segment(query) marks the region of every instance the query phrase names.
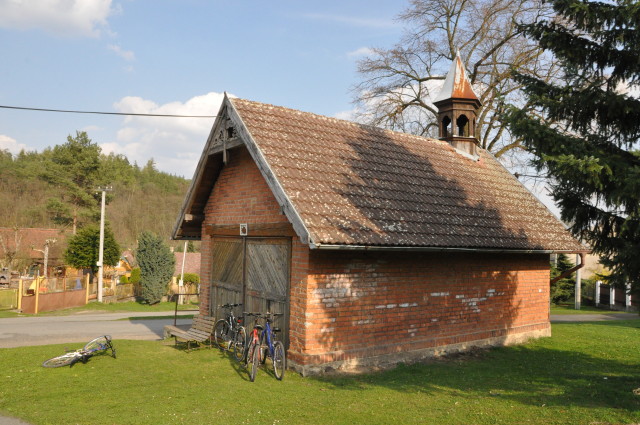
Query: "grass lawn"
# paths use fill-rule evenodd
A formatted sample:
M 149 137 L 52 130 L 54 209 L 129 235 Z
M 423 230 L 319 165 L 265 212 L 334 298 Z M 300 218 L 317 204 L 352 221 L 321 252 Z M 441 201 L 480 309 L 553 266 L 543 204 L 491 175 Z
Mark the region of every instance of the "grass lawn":
M 109 304 L 94 302 L 90 302 L 84 306 L 67 309 L 48 312 L 41 312 L 36 316 L 61 316 L 86 312 L 146 312 L 173 313 L 175 310 L 175 302 L 163 302 L 153 305 L 142 304 L 134 301 L 130 302 L 114 303 Z M 0 311 L 0 318 L 6 318 L 28 316 L 34 316 L 27 314 L 17 313 L 9 311 Z M 184 304 L 178 306 L 178 310 L 198 310 L 198 304 Z
M 553 337 L 535 341 L 526 345 L 496 349 L 444 361 L 399 367 L 390 371 L 349 377 L 303 378 L 289 371 L 282 382 L 260 369 L 255 383 L 251 383 L 245 370 L 228 356 L 214 349 L 201 349 L 188 353 L 167 342 L 115 340 L 119 358 L 100 356 L 72 368 L 46 369 L 39 366 L 43 360 L 63 352 L 65 345 L 14 348 L 0 350 L 0 411 L 36 424 L 78 423 L 83 424 L 301 424 L 620 424 L 640 423 L 640 396 L 632 392 L 640 386 L 639 352 L 640 320 L 609 322 L 554 324 Z

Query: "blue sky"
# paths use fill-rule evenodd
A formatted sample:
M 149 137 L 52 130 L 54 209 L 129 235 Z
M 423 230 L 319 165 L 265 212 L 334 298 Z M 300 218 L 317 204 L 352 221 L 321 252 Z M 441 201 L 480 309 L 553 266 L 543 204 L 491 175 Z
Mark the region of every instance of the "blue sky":
M 357 61 L 371 47 L 388 48 L 401 39 L 402 27 L 394 18 L 408 6 L 408 0 L 293 1 L 211 0 L 0 0 L 0 48 L 3 64 L 0 68 L 0 105 L 74 110 L 199 115 L 215 115 L 223 92 L 244 98 L 332 116 L 343 116 L 352 109 L 350 88 L 358 82 Z M 214 119 L 135 118 L 20 111 L 0 109 L 0 148 L 16 153 L 21 149 L 36 150 L 63 143 L 78 130 L 84 131 L 107 152 L 121 153 L 141 165 L 153 157 L 158 169 L 190 178 Z

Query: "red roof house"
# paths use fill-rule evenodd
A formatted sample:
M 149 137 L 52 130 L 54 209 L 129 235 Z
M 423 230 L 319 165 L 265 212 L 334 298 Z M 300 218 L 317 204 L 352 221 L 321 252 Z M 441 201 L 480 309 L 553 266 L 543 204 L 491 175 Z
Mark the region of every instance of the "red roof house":
M 62 257 L 66 243 L 66 234 L 58 229 L 34 228 L 16 228 L 0 227 L 0 260 L 2 267 L 6 267 L 12 270 L 24 271 L 23 269 L 32 265 L 44 263 L 45 249 L 47 252 L 47 263 L 48 267 L 54 267 L 62 264 Z
M 182 271 L 183 257 L 184 259 L 184 273 L 191 273 L 195 274 L 200 275 L 200 260 L 201 254 L 198 252 L 186 252 L 186 256 L 184 252 L 174 252 L 175 260 L 175 270 L 174 275 L 179 277 Z
M 474 137 L 476 99 L 454 99 L 450 95 L 441 97 L 441 139 L 418 137 L 267 104 L 225 97 L 208 139 L 174 231 L 174 239 L 202 239 L 201 313 L 221 316 L 218 305 L 228 302 L 242 302 L 244 311 L 268 311 L 285 313 L 279 324 L 284 331 L 289 365 L 304 374 L 385 366 L 472 347 L 513 343 L 549 334 L 549 254 L 557 252 L 583 252 L 587 249 L 568 234 L 563 225 L 489 153 L 478 147 Z

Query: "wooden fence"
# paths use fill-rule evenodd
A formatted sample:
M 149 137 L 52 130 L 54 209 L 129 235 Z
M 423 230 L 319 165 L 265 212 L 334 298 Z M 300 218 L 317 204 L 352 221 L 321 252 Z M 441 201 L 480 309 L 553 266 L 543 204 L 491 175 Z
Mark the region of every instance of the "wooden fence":
M 97 283 L 89 283 L 89 275 L 83 277 L 53 278 L 49 279 L 41 278 L 26 278 L 12 280 L 7 288 L 0 288 L 0 310 L 10 310 L 15 309 L 30 314 L 47 311 L 51 311 L 86 305 L 90 299 L 97 299 Z M 103 290 L 103 301 L 107 303 L 134 299 L 136 292 L 133 284 L 118 284 L 109 280 L 105 280 Z
M 84 276 L 60 278 L 25 278 L 12 280 L 8 287 L 0 288 L 0 310 L 21 310 L 25 313 L 34 314 L 39 312 L 56 310 L 85 305 L 91 300 L 97 299 L 97 283 L 89 281 L 89 275 Z M 117 280 L 105 279 L 103 283 L 103 302 L 108 303 L 134 300 L 139 294 L 139 286 L 130 283 L 121 285 Z M 168 296 L 179 295 L 180 303 L 198 302 L 197 285 L 191 285 L 179 287 L 174 277 L 174 282 L 169 288 Z
M 630 294 L 630 288 L 628 285 L 626 289 L 616 288 L 612 286 L 604 284 L 600 281 L 596 281 L 595 298 L 595 303 L 597 307 L 603 307 L 615 310 L 638 311 L 640 307 L 640 300 L 638 300 Z

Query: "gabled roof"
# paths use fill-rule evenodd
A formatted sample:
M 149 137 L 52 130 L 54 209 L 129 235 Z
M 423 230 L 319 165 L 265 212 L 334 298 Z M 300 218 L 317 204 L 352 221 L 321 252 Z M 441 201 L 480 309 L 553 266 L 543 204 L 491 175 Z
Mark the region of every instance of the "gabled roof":
M 451 99 L 455 99 L 462 100 L 462 99 L 474 101 L 480 104 L 478 97 L 474 91 L 466 75 L 466 71 L 458 50 L 456 56 L 451 65 L 450 69 L 445 78 L 444 84 L 439 93 L 435 98 L 433 102 L 436 103 Z
M 585 247 L 569 235 L 562 223 L 490 154 L 480 149 L 480 160 L 474 161 L 457 153 L 447 142 L 395 132 L 286 108 L 244 100 L 225 98 L 198 166 L 174 232 L 174 239 L 199 238 L 205 204 L 223 164 L 224 151 L 245 145 L 299 237 L 312 248 L 403 249 L 445 249 L 502 251 L 571 252 L 586 251 Z M 226 138 L 224 130 L 234 127 L 236 137 Z
M 44 257 L 42 251 L 47 240 L 50 240 L 49 257 L 52 261 L 62 254 L 61 246 L 64 246 L 67 237 L 65 233 L 58 229 L 36 228 L 18 228 L 0 227 L 0 257 L 11 255 L 21 259 L 40 259 Z

